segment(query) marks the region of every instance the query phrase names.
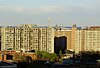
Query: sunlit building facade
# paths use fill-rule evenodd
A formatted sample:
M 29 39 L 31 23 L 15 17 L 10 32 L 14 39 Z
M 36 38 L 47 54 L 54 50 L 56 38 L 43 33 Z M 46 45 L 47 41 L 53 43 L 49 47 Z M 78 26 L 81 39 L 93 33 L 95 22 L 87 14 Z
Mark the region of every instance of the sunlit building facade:
M 50 27 L 45 28 L 47 27 L 39 27 L 39 37 L 38 35 L 39 39 L 39 50 L 42 51 L 46 51 L 50 53 L 53 53 L 54 51 L 54 28 Z
M 20 27 L 14 27 L 14 50 L 20 50 L 21 48 L 21 32 Z
M 2 27 L 1 30 L 1 50 L 18 50 L 29 51 L 33 50 L 36 51 L 40 50 L 38 51 L 46 51 L 50 53 L 54 53 L 54 28 L 50 27 L 42 27 L 30 24 L 21 24 L 23 25 L 16 26 Z
M 37 50 L 35 51 L 39 50 L 39 28 L 35 27 L 36 28 L 30 28 L 30 36 L 29 40 L 30 38 L 29 45 L 30 45 L 29 50 Z
M 100 27 L 96 28 L 98 27 L 91 27 L 93 28 L 89 27 L 84 29 L 78 30 L 76 31 L 75 42 L 75 52 L 78 53 L 81 51 L 100 51 Z
M 40 26 L 29 24 L 21 24 L 23 25 L 15 26 L 9 26 L 3 27 L 5 26 L 0 27 L 0 40 L 1 50 L 16 50 L 31 51 L 31 50 L 38 51 L 45 51 L 50 53 L 54 53 L 54 50 L 61 51 L 59 50 L 64 50 L 64 51 L 66 50 L 75 51 L 75 53 L 78 53 L 82 51 L 100 51 L 100 27 L 98 26 L 94 26 L 83 28 L 80 27 L 80 28 L 75 25 L 74 25 L 71 27 L 57 27 L 59 26 L 54 27 L 48 26 L 49 27 L 45 26 Z
M 84 27 L 85 28 L 81 27 L 76 27 L 78 26 L 74 25 L 68 29 L 64 27 L 57 28 L 58 30 L 55 29 L 55 39 L 56 37 L 55 42 L 55 50 L 59 49 L 57 50 L 63 49 L 63 45 L 64 46 L 67 48 L 63 50 L 68 50 L 73 51 L 77 54 L 83 51 L 100 51 L 100 27 L 98 26 Z M 64 45 L 64 41 L 66 41 L 66 42 Z M 66 39 L 64 39 L 65 36 Z
M 7 50 L 12 49 L 13 51 L 14 47 L 14 27 L 12 26 L 8 26 L 6 27 L 2 27 L 1 30 L 1 50 Z

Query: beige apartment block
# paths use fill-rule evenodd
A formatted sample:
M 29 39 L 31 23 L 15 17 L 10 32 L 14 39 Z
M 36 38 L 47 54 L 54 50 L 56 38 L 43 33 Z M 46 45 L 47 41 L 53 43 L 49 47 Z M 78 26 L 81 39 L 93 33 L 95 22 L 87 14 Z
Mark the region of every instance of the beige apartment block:
M 64 45 L 66 47 L 65 50 L 71 50 L 76 52 L 74 53 L 78 53 L 82 51 L 100 51 L 100 27 L 98 26 L 93 26 L 85 28 L 80 28 L 80 29 L 75 26 L 77 25 L 73 25 L 73 27 L 71 28 L 61 27 L 63 28 L 57 28 L 59 27 L 54 28 L 50 26 L 49 27 L 33 25 L 31 24 L 23 24 L 19 26 L 12 26 L 0 27 L 0 34 L 1 50 L 17 50 L 30 51 L 32 50 L 39 51 L 37 50 L 42 51 L 46 51 L 50 53 L 54 53 L 54 46 L 55 40 L 54 42 L 55 37 L 60 39 L 59 42 L 56 42 L 57 46 L 62 46 L 62 49 Z M 60 47 L 56 47 L 56 49 L 58 48 Z M 65 39 L 62 39 L 63 38 Z M 62 42 L 63 41 L 65 42 Z
M 38 35 L 39 39 L 39 50 L 42 51 L 46 51 L 50 53 L 54 53 L 54 28 L 50 27 L 45 27 L 47 28 L 43 27 L 39 27 L 39 37 Z
M 75 41 L 76 40 L 76 32 L 77 32 L 78 28 L 76 27 L 76 25 L 73 25 L 73 26 L 68 28 L 68 27 L 56 27 L 56 29 L 55 29 L 55 38 L 57 38 L 57 39 L 55 39 L 55 46 L 56 46 L 55 50 L 57 50 L 59 48 L 59 49 L 64 49 L 64 45 L 67 48 L 65 50 L 75 51 L 75 44 L 76 42 Z M 66 41 L 66 43 L 64 41 Z M 58 39 L 58 41 L 57 40 Z M 57 41 L 57 42 L 56 41 Z M 58 44 L 59 43 L 59 44 Z M 61 48 L 62 47 L 62 48 Z
M 41 51 L 46 51 L 50 53 L 54 53 L 54 28 L 50 27 L 40 27 L 35 25 L 29 24 L 23 24 L 19 26 L 12 26 L 2 27 L 1 30 L 1 50 L 10 50 L 8 49 L 13 50 L 18 50 L 29 51 L 33 50 L 38 51 L 38 50 Z
M 90 28 L 92 27 L 89 27 L 89 28 L 78 30 L 76 31 L 75 42 L 75 52 L 78 53 L 81 51 L 100 51 L 100 26 L 99 28 L 95 27 Z
M 8 26 L 6 27 L 2 27 L 1 30 L 1 50 L 9 50 L 9 49 L 13 50 L 14 46 L 14 27 L 12 26 Z
M 86 31 L 85 32 L 85 51 L 100 51 L 100 29 L 99 31 L 97 30 L 88 30 Z

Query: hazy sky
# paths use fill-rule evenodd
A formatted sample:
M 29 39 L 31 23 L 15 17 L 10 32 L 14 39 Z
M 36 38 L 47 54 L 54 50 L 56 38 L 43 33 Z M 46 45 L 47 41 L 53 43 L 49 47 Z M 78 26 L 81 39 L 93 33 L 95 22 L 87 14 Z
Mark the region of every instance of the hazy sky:
M 27 24 L 31 24 L 44 25 L 48 25 L 48 17 L 52 18 L 51 19 L 51 25 L 55 25 L 57 24 L 67 26 L 71 26 L 73 24 L 77 24 L 79 26 L 83 26 L 96 25 L 100 25 L 100 0 L 0 0 L 0 25 L 12 25 Z

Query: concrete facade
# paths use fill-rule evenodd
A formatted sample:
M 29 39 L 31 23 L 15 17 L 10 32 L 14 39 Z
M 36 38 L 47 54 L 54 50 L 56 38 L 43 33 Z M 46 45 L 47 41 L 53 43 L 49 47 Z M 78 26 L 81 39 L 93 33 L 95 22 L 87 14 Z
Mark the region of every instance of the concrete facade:
M 14 27 L 8 27 L 10 26 L 6 27 L 2 27 L 1 30 L 1 50 L 5 50 L 12 49 L 13 51 L 14 47 Z
M 28 24 L 24 24 L 19 26 L 15 26 L 11 27 L 13 26 L 2 27 L 1 30 L 1 48 L 2 52 L 4 50 L 10 50 L 8 49 L 13 50 L 18 50 L 29 51 L 33 50 L 38 51 L 36 50 L 42 51 L 46 51 L 50 53 L 54 53 L 54 28 L 50 27 L 41 27 L 34 25 Z
M 49 26 L 49 27 L 40 26 L 29 24 L 25 24 L 18 26 L 14 26 L 0 27 L 0 36 L 1 48 L 2 52 L 4 50 L 14 50 L 18 51 L 16 50 L 30 51 L 32 50 L 39 51 L 37 50 L 41 51 L 45 51 L 50 53 L 54 53 L 54 49 L 57 50 L 57 49 L 60 50 L 62 49 L 65 50 L 75 51 L 75 53 L 79 53 L 81 51 L 100 51 L 100 27 L 98 26 L 93 26 L 85 28 L 79 28 L 75 25 L 73 25 L 73 26 L 69 28 L 70 27 L 53 27 Z
M 99 28 L 95 27 L 90 28 L 92 27 L 84 29 L 78 30 L 76 31 L 75 44 L 75 52 L 78 53 L 81 51 L 100 51 L 100 26 Z

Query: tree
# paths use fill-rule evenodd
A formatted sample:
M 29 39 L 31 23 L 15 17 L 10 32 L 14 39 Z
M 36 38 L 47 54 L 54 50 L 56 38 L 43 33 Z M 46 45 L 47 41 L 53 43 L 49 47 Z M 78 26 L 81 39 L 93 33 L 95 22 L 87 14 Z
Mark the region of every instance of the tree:
M 59 55 L 62 55 L 62 50 L 60 50 L 59 53 Z
M 19 54 L 13 54 L 13 59 L 14 61 L 19 60 Z
M 23 55 L 19 54 L 19 61 L 22 62 L 27 62 L 25 55 Z
M 42 58 L 42 54 L 41 51 L 37 51 L 36 54 L 37 54 L 37 58 L 40 59 Z
M 50 56 L 48 52 L 44 51 L 37 51 L 37 58 L 40 59 L 49 60 Z
M 42 59 L 50 61 L 56 61 L 57 59 L 58 58 L 56 53 L 51 53 L 51 54 L 45 51 L 37 51 L 37 55 L 38 59 Z
M 61 58 L 62 54 L 62 50 L 59 51 L 59 55 Z
M 44 51 L 42 51 L 42 58 L 46 60 L 49 60 L 50 58 L 50 54 L 48 52 Z
M 51 55 L 50 53 L 50 61 L 56 61 L 58 57 L 57 57 L 56 53 L 52 53 Z
M 27 62 L 31 62 L 32 61 L 32 57 L 30 56 L 26 56 L 26 58 Z
M 27 62 L 27 59 L 25 55 L 19 54 L 14 54 L 13 57 L 14 62 L 15 61 L 26 62 Z

